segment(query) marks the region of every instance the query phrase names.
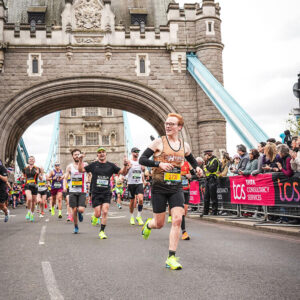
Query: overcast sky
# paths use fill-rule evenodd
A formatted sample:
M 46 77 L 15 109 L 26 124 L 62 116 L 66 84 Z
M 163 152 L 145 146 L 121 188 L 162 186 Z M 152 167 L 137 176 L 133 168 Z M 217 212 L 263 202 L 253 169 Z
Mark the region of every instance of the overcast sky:
M 224 76 L 224 83 L 227 90 L 265 131 L 271 137 L 279 138 L 279 134 L 284 131 L 289 112 L 298 105 L 297 99 L 293 96 L 292 87 L 297 80 L 297 75 L 300 71 L 300 0 L 219 0 L 221 8 L 222 28 L 222 36 L 225 46 L 223 54 Z M 37 164 L 44 165 L 51 138 L 54 119 L 53 114 L 45 117 L 36 122 L 25 132 L 24 137 L 29 153 L 36 156 Z M 150 125 L 137 116 L 129 114 L 129 119 L 134 144 L 143 149 L 147 146 L 150 141 L 149 136 L 156 133 Z M 227 127 L 227 140 L 228 150 L 232 155 L 235 151 L 235 146 L 242 141 L 228 125 Z M 179 1 L 180 4 L 187 3 L 194 3 L 195 1 Z

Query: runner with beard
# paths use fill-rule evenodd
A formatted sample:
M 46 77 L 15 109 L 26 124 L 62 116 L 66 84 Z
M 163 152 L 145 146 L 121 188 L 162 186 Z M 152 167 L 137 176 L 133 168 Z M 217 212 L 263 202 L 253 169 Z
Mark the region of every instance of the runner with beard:
M 102 214 L 100 233 L 99 231 L 99 239 L 107 239 L 107 236 L 104 231 L 107 223 L 107 217 L 111 200 L 112 195 L 110 185 L 110 179 L 113 174 L 121 174 L 126 175 L 128 171 L 128 160 L 124 157 L 124 166 L 122 170 L 114 164 L 107 161 L 106 152 L 106 148 L 100 147 L 97 151 L 97 161 L 93 162 L 87 166 L 84 166 L 83 160 L 84 154 L 79 154 L 79 161 L 78 170 L 83 173 L 87 172 L 92 174 L 92 203 L 94 210 L 95 217 L 99 219 Z
M 64 182 L 64 191 L 67 192 L 67 179 L 70 175 L 69 192 L 69 206 L 72 208 L 74 225 L 74 233 L 76 234 L 79 232 L 78 221 L 81 222 L 83 221 L 83 214 L 86 206 L 87 180 L 87 172 L 80 172 L 78 167 L 79 163 L 79 157 L 81 154 L 81 150 L 77 149 L 73 149 L 71 153 L 74 162 L 68 165 L 66 169 L 65 177 Z
M 181 177 L 181 168 L 185 159 L 187 160 L 200 176 L 202 172 L 191 152 L 190 145 L 179 138 L 179 134 L 183 127 L 184 123 L 183 117 L 174 113 L 170 113 L 165 122 L 166 135 L 153 141 L 150 145 L 144 152 L 138 162 L 144 166 L 153 167 L 152 199 L 153 213 L 153 218 L 149 218 L 146 222 L 142 230 L 143 239 L 148 239 L 152 229 L 159 229 L 163 227 L 165 222 L 166 206 L 169 204 L 172 216 L 172 223 L 169 238 L 169 255 L 166 261 L 166 267 L 175 270 L 182 269 L 182 265 L 178 262 L 178 257 L 175 256 L 180 234 L 180 228 L 184 211 L 184 198 L 182 190 Z M 152 155 L 155 160 L 149 160 Z

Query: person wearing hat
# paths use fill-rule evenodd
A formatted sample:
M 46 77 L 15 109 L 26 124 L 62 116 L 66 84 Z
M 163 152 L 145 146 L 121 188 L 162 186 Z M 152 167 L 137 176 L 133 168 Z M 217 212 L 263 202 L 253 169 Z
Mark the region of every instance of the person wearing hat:
M 245 146 L 242 144 L 238 145 L 237 146 L 237 152 L 240 158 L 240 161 L 236 169 L 232 169 L 231 172 L 238 175 L 240 172 L 245 170 L 248 162 L 249 160 L 249 156 L 247 152 L 246 146 Z
M 91 184 L 92 188 L 92 205 L 94 209 L 94 217 L 98 218 L 102 215 L 100 232 L 99 233 L 99 239 L 107 239 L 107 236 L 104 231 L 107 223 L 107 217 L 111 200 L 112 193 L 110 187 L 110 179 L 114 174 L 118 174 L 127 175 L 129 162 L 125 157 L 124 159 L 124 167 L 121 169 L 111 162 L 107 161 L 107 155 L 105 147 L 99 147 L 97 151 L 97 160 L 93 162 L 86 166 L 84 164 L 83 159 L 85 155 L 83 153 L 78 156 L 79 160 L 78 169 L 79 172 L 83 173 L 87 172 L 92 174 L 92 180 Z
M 144 225 L 141 214 L 142 213 L 143 205 L 144 190 L 143 186 L 144 178 L 143 171 L 144 173 L 145 168 L 139 164 L 138 159 L 140 150 L 136 147 L 131 148 L 131 158 L 129 166 L 128 179 L 128 187 L 130 203 L 129 206 L 129 210 L 131 215 L 130 218 L 130 224 L 135 226 L 134 209 L 137 199 L 138 201 L 138 210 L 136 219 L 139 226 Z
M 212 214 L 217 216 L 218 210 L 217 187 L 218 183 L 218 179 L 220 168 L 220 163 L 217 157 L 213 155 L 213 150 L 205 150 L 204 152 L 204 156 L 205 164 L 204 168 L 206 180 L 205 189 L 203 214 L 202 212 L 201 216 L 206 215 L 208 215 L 209 211 L 210 201 L 212 202 Z

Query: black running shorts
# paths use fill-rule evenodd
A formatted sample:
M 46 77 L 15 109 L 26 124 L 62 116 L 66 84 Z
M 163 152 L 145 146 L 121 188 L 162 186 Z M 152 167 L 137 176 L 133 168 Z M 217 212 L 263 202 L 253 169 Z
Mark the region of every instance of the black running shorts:
M 95 193 L 93 194 L 92 195 L 92 207 L 94 208 L 103 204 L 106 203 L 110 204 L 111 202 L 111 193 L 107 194 L 108 193 L 101 193 L 97 194 Z
M 0 192 L 0 203 L 2 204 L 6 202 L 8 198 L 8 194 L 5 192 Z
M 42 196 L 47 195 L 47 190 L 43 191 L 38 191 L 38 195 L 39 194 Z
M 153 212 L 156 213 L 162 213 L 166 211 L 167 204 L 169 204 L 170 208 L 171 209 L 175 207 L 184 207 L 184 196 L 182 191 L 177 191 L 179 192 L 166 194 L 162 193 L 152 193 L 152 199 Z
M 130 199 L 134 199 L 135 197 L 135 195 L 142 194 L 144 194 L 143 184 L 128 184 L 129 198 Z
M 25 189 L 24 187 L 25 191 L 28 190 L 30 190 L 32 194 L 33 195 L 37 195 L 38 193 L 38 188 L 35 186 L 25 185 Z
M 86 207 L 85 203 L 86 201 L 86 193 L 77 192 L 79 193 L 73 192 L 69 192 L 69 205 L 71 208 L 80 207 Z

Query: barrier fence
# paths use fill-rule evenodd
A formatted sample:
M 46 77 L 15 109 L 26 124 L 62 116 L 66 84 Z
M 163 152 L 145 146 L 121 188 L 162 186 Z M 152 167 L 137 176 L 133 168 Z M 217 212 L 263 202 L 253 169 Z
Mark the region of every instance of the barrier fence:
M 224 216 L 229 214 L 234 215 L 234 219 L 240 218 L 251 217 L 251 221 L 256 220 L 263 223 L 276 220 L 287 220 L 287 218 L 300 219 L 300 177 L 294 176 L 289 178 L 281 173 L 269 173 L 267 174 L 260 174 L 256 176 L 236 176 L 221 178 L 218 179 L 217 193 L 219 214 Z M 204 205 L 205 183 L 205 178 L 191 182 L 190 199 L 191 213 L 201 213 Z M 268 224 L 260 224 L 260 226 L 265 226 Z

